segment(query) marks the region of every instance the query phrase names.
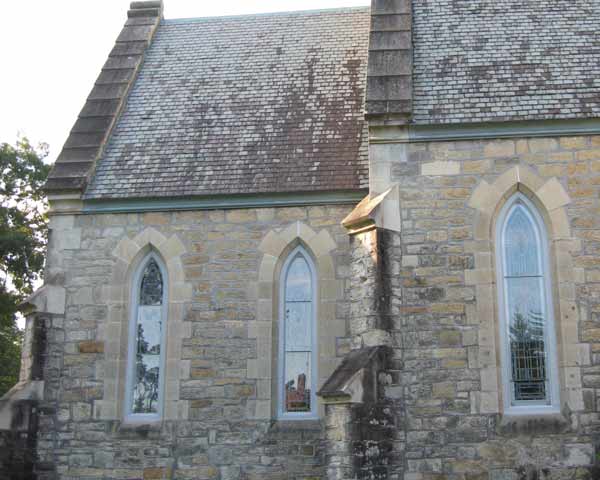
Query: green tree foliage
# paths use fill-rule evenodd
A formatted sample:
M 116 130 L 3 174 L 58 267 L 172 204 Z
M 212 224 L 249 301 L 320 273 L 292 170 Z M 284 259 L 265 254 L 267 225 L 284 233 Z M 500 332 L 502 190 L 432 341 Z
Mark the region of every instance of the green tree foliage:
M 47 203 L 42 191 L 42 187 L 51 167 L 42 161 L 47 154 L 47 146 L 42 145 L 36 149 L 24 138 L 20 138 L 14 146 L 0 142 L 0 396 L 17 383 L 20 364 L 20 351 L 21 333 L 17 327 L 17 305 L 33 291 L 34 285 L 39 279 L 43 268 L 47 238 L 47 219 L 46 215 Z

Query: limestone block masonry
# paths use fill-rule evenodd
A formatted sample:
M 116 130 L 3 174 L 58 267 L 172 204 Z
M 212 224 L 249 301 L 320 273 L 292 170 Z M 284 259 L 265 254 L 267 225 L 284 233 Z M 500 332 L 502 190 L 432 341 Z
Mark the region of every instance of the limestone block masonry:
M 600 147 L 594 0 L 559 2 L 371 0 L 371 8 L 207 20 L 163 20 L 161 0 L 132 2 L 125 25 L 46 183 L 52 209 L 44 288 L 27 300 L 33 312 L 27 321 L 37 348 L 24 348 L 22 383 L 0 407 L 0 463 L 8 464 L 18 445 L 31 447 L 12 470 L 43 480 L 600 480 Z M 301 420 L 281 415 L 280 345 L 282 318 L 292 274 L 280 288 L 286 258 L 300 246 L 310 259 L 315 295 L 301 302 L 314 314 L 313 347 L 296 348 L 311 360 L 310 379 L 297 373 L 297 396 L 316 382 L 316 408 Z M 160 338 L 160 378 L 159 415 L 129 415 L 125 404 L 133 361 L 134 312 L 138 311 L 132 292 L 139 265 L 152 252 L 165 280 Z M 527 306 L 537 333 L 509 345 L 509 329 L 499 311 L 506 300 L 499 229 L 515 197 L 535 213 L 538 257 L 539 307 Z M 512 401 L 511 347 L 527 344 L 525 376 L 537 369 L 538 402 Z M 368 146 L 368 195 L 357 205 L 346 204 L 366 186 Z
M 131 214 L 53 215 L 46 275 L 66 291 L 64 316 L 54 316 L 48 327 L 48 357 L 44 370 L 45 392 L 40 408 L 38 445 L 38 479 L 87 479 L 299 479 L 314 480 L 324 478 L 323 444 L 325 428 L 321 409 L 321 421 L 281 422 L 275 419 L 277 357 L 278 275 L 286 254 L 300 243 L 314 258 L 318 271 L 318 388 L 333 371 L 352 344 L 346 323 L 349 309 L 350 243 L 341 222 L 353 206 L 326 206 Z M 131 274 L 140 258 L 151 249 L 164 260 L 169 275 L 165 401 L 162 421 L 149 424 L 128 424 L 123 422 L 124 381 Z
M 401 231 L 385 235 L 379 248 L 391 257 L 386 264 L 400 281 L 389 284 L 390 325 L 393 351 L 389 373 L 380 376 L 387 400 L 394 402 L 399 433 L 395 452 L 402 457 L 401 466 L 387 477 L 420 480 L 437 478 L 470 479 L 598 478 L 600 375 L 600 199 L 600 137 L 592 136 L 407 143 L 403 134 L 394 142 L 389 135 L 385 144 L 371 143 L 372 192 L 378 193 L 396 184 L 400 195 Z M 503 408 L 494 232 L 496 218 L 506 199 L 519 190 L 541 211 L 548 233 L 552 286 L 550 293 L 555 314 L 560 394 L 560 414 L 507 416 Z

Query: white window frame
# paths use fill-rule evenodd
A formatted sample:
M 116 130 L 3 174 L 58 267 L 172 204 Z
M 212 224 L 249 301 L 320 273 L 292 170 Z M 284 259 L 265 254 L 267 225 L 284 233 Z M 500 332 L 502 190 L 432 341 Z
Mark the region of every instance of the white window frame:
M 560 412 L 556 332 L 551 272 L 547 230 L 544 222 L 536 206 L 522 192 L 516 192 L 506 203 L 500 212 L 496 226 L 496 262 L 498 297 L 499 307 L 501 356 L 504 412 L 509 415 L 521 415 L 552 414 Z M 506 259 L 504 254 L 505 236 L 507 221 L 516 204 L 522 204 L 526 213 L 534 225 L 536 232 L 536 239 L 538 246 L 538 264 L 543 277 L 542 300 L 545 310 L 544 336 L 546 355 L 546 369 L 548 381 L 547 394 L 550 398 L 542 404 L 538 401 L 514 401 L 511 386 L 512 368 L 509 336 L 510 320 L 508 316 L 508 302 L 504 274 L 506 270 Z
M 315 265 L 312 258 L 302 246 L 298 246 L 288 255 L 281 270 L 279 292 L 279 310 L 278 375 L 277 379 L 278 401 L 277 415 L 279 420 L 303 420 L 318 419 L 317 399 L 316 392 L 318 374 L 317 363 L 318 359 L 317 348 L 317 297 L 318 285 Z M 287 276 L 292 262 L 299 254 L 304 258 L 310 270 L 312 287 L 311 338 L 311 381 L 310 385 L 311 393 L 311 412 L 285 412 L 285 405 L 285 310 L 285 299 Z
M 126 377 L 124 415 L 124 421 L 128 423 L 150 423 L 159 421 L 163 418 L 166 363 L 166 335 L 168 315 L 168 280 L 167 271 L 163 261 L 156 253 L 150 251 L 140 262 L 134 273 L 130 290 L 130 312 L 128 338 L 128 347 Z M 161 317 L 162 326 L 161 333 L 159 369 L 159 387 L 157 407 L 157 413 L 132 413 L 133 387 L 135 368 L 136 331 L 139 306 L 139 299 L 142 277 L 144 271 L 150 260 L 154 260 L 158 266 L 162 277 L 163 299 Z

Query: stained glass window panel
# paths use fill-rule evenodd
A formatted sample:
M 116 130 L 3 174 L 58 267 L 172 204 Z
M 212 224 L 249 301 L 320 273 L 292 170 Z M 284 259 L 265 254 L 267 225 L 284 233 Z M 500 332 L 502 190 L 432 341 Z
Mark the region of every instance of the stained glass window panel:
M 150 259 L 143 273 L 141 283 L 139 305 L 162 305 L 163 287 L 162 275 L 159 267 L 154 259 Z

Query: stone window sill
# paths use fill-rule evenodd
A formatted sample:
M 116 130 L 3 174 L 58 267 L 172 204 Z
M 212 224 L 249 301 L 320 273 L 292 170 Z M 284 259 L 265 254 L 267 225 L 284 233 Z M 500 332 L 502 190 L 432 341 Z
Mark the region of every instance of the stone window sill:
M 535 411 L 516 414 L 512 413 L 502 414 L 499 422 L 497 428 L 498 433 L 502 435 L 544 434 L 563 433 L 569 430 L 570 426 L 570 422 L 566 416 L 559 412 L 553 411 L 546 412 L 540 411 L 538 412 Z
M 133 436 L 134 438 L 160 435 L 163 429 L 163 419 L 159 418 L 150 419 L 146 418 L 144 419 L 126 418 L 117 425 L 116 432 L 121 436 L 129 437 Z
M 270 430 L 274 432 L 296 431 L 300 430 L 305 431 L 321 431 L 323 427 L 321 420 L 317 419 L 299 419 L 295 420 L 285 419 L 279 419 L 272 422 Z
M 160 427 L 163 421 L 162 417 L 155 415 L 147 415 L 142 414 L 138 415 L 128 415 L 123 418 L 122 422 L 123 428 L 127 427 L 136 428 L 142 426 L 150 426 L 148 427 L 156 426 Z

